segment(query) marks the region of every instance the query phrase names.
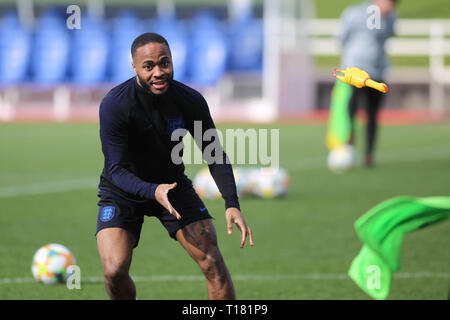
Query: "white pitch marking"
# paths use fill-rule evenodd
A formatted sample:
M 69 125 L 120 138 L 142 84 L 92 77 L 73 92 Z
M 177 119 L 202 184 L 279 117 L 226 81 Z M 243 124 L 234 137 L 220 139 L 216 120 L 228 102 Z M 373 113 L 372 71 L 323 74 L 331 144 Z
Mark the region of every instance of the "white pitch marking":
M 38 183 L 20 186 L 13 186 L 0 188 L 0 198 L 5 198 L 30 195 L 38 195 L 52 193 L 64 192 L 76 190 L 96 189 L 100 178 L 95 178 L 87 178 Z M 449 151 L 450 145 L 438 145 L 417 149 L 405 149 L 394 152 L 388 151 L 380 154 L 378 163 L 396 163 L 411 162 L 427 160 L 444 159 L 450 157 Z M 297 161 L 284 161 L 283 164 L 291 167 L 290 171 L 295 172 L 322 169 L 326 168 L 326 155 L 322 156 L 302 157 Z
M 438 145 L 416 149 L 408 149 L 398 150 L 398 152 L 389 151 L 379 152 L 379 156 L 377 162 L 382 164 L 393 163 L 417 162 L 427 160 L 447 159 L 450 158 L 450 145 Z M 326 160 L 328 155 L 322 155 L 324 156 L 304 157 L 300 156 L 298 160 L 284 160 L 281 164 L 293 168 L 288 171 L 298 172 L 323 169 L 327 168 Z
M 6 198 L 19 196 L 32 195 L 38 195 L 52 193 L 64 192 L 76 190 L 82 190 L 91 188 L 95 189 L 97 186 L 100 178 L 84 178 L 82 179 L 62 180 L 58 181 L 37 183 L 20 186 L 16 186 L 6 187 L 0 188 L 0 198 Z
M 232 276 L 233 280 L 242 281 L 269 281 L 292 280 L 346 280 L 351 278 L 345 273 L 312 273 L 308 274 L 277 274 L 247 275 L 236 275 Z M 198 275 L 160 275 L 156 276 L 131 276 L 135 282 L 154 282 L 177 281 L 201 281 L 205 280 L 204 276 Z M 400 272 L 393 274 L 393 278 L 404 279 L 450 279 L 450 273 L 442 272 L 424 272 Z M 31 283 L 38 281 L 31 277 L 20 277 L 18 278 L 6 278 L 0 279 L 0 284 L 10 284 Z M 103 277 L 84 277 L 81 282 L 88 283 L 103 283 Z

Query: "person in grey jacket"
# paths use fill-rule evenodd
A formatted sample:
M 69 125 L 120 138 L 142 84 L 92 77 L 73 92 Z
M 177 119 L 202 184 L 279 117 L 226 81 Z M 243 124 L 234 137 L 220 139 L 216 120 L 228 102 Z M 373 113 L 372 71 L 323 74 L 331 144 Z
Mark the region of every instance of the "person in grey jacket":
M 341 68 L 356 67 L 366 71 L 373 80 L 383 83 L 386 70 L 389 66 L 389 61 L 385 49 L 385 44 L 386 40 L 394 35 L 394 26 L 397 16 L 394 8 L 396 4 L 397 0 L 372 0 L 349 7 L 342 12 L 341 21 L 341 28 L 339 32 L 339 39 L 341 46 Z M 373 156 L 377 130 L 377 115 L 382 102 L 382 93 L 370 88 L 365 87 L 360 89 L 353 87 L 351 97 L 349 103 L 349 112 L 352 125 L 349 144 L 353 144 L 355 138 L 354 131 L 353 120 L 358 109 L 361 98 L 365 99 L 365 103 L 367 115 L 366 138 L 366 144 L 364 162 L 367 167 L 373 167 L 374 163 Z

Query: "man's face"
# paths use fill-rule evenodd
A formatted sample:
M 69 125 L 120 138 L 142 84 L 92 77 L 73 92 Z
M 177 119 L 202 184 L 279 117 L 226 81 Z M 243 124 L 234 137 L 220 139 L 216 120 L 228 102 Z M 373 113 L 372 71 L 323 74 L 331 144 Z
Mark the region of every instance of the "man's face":
M 134 54 L 132 63 L 133 69 L 137 77 L 138 84 L 145 89 L 152 92 L 153 94 L 158 95 L 164 94 L 168 89 L 170 82 L 173 78 L 173 68 L 170 50 L 167 45 L 155 42 L 152 42 L 137 48 Z
M 395 4 L 394 1 L 390 0 L 375 0 L 374 2 L 380 9 L 382 16 L 387 16 L 391 13 L 394 8 Z

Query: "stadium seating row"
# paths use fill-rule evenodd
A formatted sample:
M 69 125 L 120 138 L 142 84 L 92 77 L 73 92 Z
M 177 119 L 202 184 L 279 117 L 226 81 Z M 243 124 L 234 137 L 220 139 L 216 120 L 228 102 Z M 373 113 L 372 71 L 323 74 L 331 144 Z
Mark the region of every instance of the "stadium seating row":
M 43 84 L 53 84 L 63 82 L 79 84 L 92 84 L 106 82 L 120 83 L 134 75 L 132 70 L 130 52 L 131 43 L 138 34 L 151 31 L 162 34 L 169 42 L 173 55 L 175 79 L 192 83 L 202 86 L 214 85 L 225 72 L 232 70 L 262 70 L 262 48 L 263 34 L 261 21 L 250 17 L 225 24 L 208 11 L 198 12 L 190 21 L 182 21 L 170 16 L 158 17 L 150 21 L 143 20 L 132 10 L 121 10 L 114 18 L 101 20 L 86 15 L 81 17 L 81 29 L 67 29 L 65 11 L 49 9 L 41 14 L 31 30 L 23 28 L 15 12 L 7 12 L 0 20 L 0 84 L 28 82 Z

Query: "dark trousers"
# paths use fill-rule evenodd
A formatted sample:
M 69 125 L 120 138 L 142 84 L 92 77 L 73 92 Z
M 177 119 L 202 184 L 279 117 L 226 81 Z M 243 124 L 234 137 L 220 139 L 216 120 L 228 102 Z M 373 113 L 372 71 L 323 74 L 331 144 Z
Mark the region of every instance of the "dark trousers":
M 382 103 L 382 97 L 383 93 L 371 88 L 366 87 L 360 88 L 353 87 L 352 90 L 353 90 L 352 95 L 349 102 L 349 110 L 352 127 L 351 134 L 352 140 L 354 136 L 354 118 L 357 111 L 362 102 L 365 107 L 367 116 L 366 131 L 366 155 L 372 155 L 375 145 L 377 129 L 377 115 Z

